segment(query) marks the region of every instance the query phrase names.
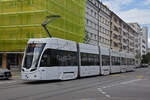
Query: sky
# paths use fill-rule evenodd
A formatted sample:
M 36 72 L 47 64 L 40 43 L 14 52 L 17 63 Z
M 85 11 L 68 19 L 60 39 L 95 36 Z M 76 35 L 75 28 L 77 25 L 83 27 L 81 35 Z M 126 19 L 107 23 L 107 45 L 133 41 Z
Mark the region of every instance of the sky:
M 118 15 L 122 19 L 126 22 L 137 22 L 142 26 L 147 26 L 149 31 L 148 38 L 149 36 L 148 41 L 148 45 L 150 49 L 150 0 L 101 0 L 99 1 L 103 2 L 103 4 L 107 5 L 107 7 Z

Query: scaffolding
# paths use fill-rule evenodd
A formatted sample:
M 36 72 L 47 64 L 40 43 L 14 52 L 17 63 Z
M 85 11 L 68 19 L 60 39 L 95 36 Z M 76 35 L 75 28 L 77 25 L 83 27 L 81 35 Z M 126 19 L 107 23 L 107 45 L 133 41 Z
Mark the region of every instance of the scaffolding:
M 55 20 L 55 21 L 48 25 L 48 29 L 49 29 L 53 37 L 56 37 L 74 41 L 79 42 L 84 42 L 85 26 L 85 4 L 86 0 L 0 0 L 0 51 L 12 52 L 16 52 L 24 51 L 27 42 L 29 38 L 41 38 L 48 37 L 48 36 L 45 32 L 41 24 L 45 19 L 46 16 L 51 15 L 59 15 L 62 17 L 60 18 Z

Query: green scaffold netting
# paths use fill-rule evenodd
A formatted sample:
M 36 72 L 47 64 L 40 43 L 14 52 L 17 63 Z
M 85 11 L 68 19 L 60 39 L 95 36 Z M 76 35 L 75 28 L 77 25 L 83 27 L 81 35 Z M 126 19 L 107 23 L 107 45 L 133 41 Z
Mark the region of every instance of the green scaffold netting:
M 51 33 L 53 37 L 64 38 L 62 39 L 72 40 L 78 42 L 82 42 L 84 41 L 85 27 L 85 6 L 86 0 L 1 0 L 0 3 L 0 51 L 10 51 L 8 52 L 17 51 L 24 51 L 27 42 L 29 38 L 37 38 L 48 37 L 47 33 L 45 31 L 41 25 L 41 23 L 45 20 L 46 16 L 51 15 L 60 15 L 61 17 L 52 22 L 53 23 L 48 24 L 48 28 Z

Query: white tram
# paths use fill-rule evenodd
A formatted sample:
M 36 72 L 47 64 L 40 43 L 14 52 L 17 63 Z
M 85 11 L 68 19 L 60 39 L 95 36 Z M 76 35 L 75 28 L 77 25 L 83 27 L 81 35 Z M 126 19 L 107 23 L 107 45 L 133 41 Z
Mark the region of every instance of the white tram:
M 77 43 L 72 41 L 56 38 L 42 38 L 38 39 L 30 39 L 27 46 L 26 51 L 25 51 L 23 60 L 21 73 L 22 75 L 22 79 L 27 80 L 64 80 L 75 79 L 79 77 L 84 77 L 98 75 L 107 75 L 113 73 L 118 73 L 123 72 L 130 71 L 134 70 L 134 59 L 135 59 L 134 55 L 117 51 L 114 51 L 107 48 L 90 45 L 81 43 Z
M 100 64 L 101 71 L 101 75 L 109 75 L 110 73 L 110 66 L 111 68 L 110 63 L 111 63 L 110 60 L 110 49 L 103 47 L 101 47 L 100 50 L 100 56 L 101 60 L 100 58 L 101 62 L 101 66 Z

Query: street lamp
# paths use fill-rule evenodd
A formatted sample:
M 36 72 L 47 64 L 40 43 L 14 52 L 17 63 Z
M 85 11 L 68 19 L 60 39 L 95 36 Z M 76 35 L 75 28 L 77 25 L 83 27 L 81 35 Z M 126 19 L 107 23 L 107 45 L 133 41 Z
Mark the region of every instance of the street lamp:
M 48 24 L 53 21 L 56 19 L 54 18 L 60 18 L 62 16 L 56 15 L 50 15 L 52 16 L 47 16 L 45 21 L 40 25 L 42 25 L 49 36 L 51 39 L 52 36 L 48 30 L 47 25 Z

